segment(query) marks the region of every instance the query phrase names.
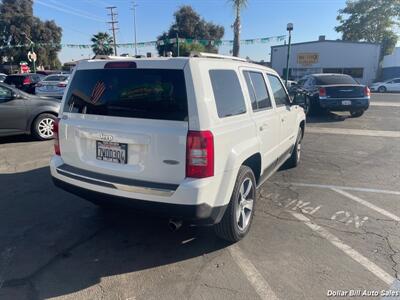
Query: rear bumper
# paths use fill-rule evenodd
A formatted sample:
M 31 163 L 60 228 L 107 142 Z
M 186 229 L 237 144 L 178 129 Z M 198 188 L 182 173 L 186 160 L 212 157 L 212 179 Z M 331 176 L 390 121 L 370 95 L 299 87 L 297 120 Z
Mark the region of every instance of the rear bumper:
M 181 219 L 197 225 L 212 225 L 218 223 L 221 219 L 225 211 L 227 206 L 213 207 L 206 204 L 193 205 L 189 205 L 165 203 L 136 199 L 128 198 L 102 193 L 79 187 L 53 177 L 53 181 L 56 186 L 66 191 L 92 202 L 99 202 L 100 198 L 102 203 L 107 204 L 135 209 L 145 213 L 149 213 L 155 215 Z
M 370 100 L 369 98 L 364 98 L 346 99 L 336 98 L 334 99 L 319 99 L 319 104 L 321 108 L 323 108 L 336 111 L 349 111 L 366 110 L 369 108 Z M 351 105 L 343 105 L 342 101 L 351 101 Z
M 196 179 L 186 178 L 179 184 L 157 183 L 113 176 L 76 168 L 65 164 L 62 158 L 58 156 L 54 156 L 51 160 L 50 165 L 51 175 L 56 186 L 66 191 L 81 197 L 89 201 L 97 203 L 129 207 L 145 212 L 167 217 L 171 217 L 188 221 L 193 224 L 206 225 L 210 225 L 218 223 L 222 218 L 229 201 L 223 198 L 230 198 L 231 191 L 229 186 L 219 180 L 226 180 L 226 176 L 218 176 L 202 179 Z

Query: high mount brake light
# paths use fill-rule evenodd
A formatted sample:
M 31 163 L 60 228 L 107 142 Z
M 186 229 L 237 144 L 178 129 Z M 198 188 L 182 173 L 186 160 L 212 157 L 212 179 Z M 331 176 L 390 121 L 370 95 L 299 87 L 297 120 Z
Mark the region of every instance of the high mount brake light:
M 118 61 L 114 62 L 109 62 L 105 64 L 104 69 L 123 69 L 132 68 L 136 69 L 137 67 L 136 62 L 128 61 L 127 62 L 121 61 Z

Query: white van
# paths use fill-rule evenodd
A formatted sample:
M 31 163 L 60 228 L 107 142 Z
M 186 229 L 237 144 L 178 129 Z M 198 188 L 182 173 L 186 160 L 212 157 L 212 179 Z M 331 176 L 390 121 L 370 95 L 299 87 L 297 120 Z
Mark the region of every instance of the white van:
M 238 241 L 246 235 L 250 228 L 256 201 L 256 189 L 286 161 L 288 166 L 295 167 L 300 159 L 301 143 L 305 127 L 305 115 L 302 108 L 291 101 L 277 73 L 271 69 L 236 58 L 209 54 L 197 54 L 198 57 L 160 58 L 142 58 L 138 59 L 117 57 L 103 60 L 90 60 L 79 63 L 73 73 L 64 95 L 56 128 L 55 153 L 51 160 L 51 172 L 55 185 L 99 205 L 122 204 L 136 207 L 140 210 L 161 213 L 175 219 L 203 225 L 215 225 L 216 232 L 220 237 L 232 241 Z

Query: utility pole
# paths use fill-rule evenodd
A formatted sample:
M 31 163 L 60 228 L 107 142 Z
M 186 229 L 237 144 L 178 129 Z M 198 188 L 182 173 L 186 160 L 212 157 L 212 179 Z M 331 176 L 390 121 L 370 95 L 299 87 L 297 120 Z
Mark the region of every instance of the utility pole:
M 285 84 L 286 88 L 288 87 L 289 71 L 289 62 L 290 58 L 291 42 L 291 33 L 293 29 L 293 23 L 288 23 L 287 26 L 287 30 L 289 34 L 289 38 L 287 52 L 286 70 L 285 79 Z
M 135 52 L 135 56 L 137 56 L 137 41 L 136 24 L 136 7 L 139 5 L 137 5 L 135 0 L 133 0 L 132 3 L 133 6 L 132 7 L 133 12 L 134 28 L 134 44 Z
M 117 13 L 113 11 L 117 8 L 114 6 L 110 6 L 105 8 L 110 10 L 110 13 L 107 15 L 111 16 L 111 21 L 106 23 L 112 24 L 111 25 L 110 31 L 111 29 L 113 36 L 113 41 L 114 55 L 117 56 L 117 52 L 116 33 L 115 33 L 119 28 L 116 27 L 116 24 L 118 24 L 118 22 L 116 19 Z

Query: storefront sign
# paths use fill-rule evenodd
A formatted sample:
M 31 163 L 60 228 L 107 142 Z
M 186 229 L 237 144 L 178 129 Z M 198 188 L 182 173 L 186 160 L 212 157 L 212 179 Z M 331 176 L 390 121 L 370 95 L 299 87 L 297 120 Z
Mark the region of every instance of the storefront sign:
M 297 63 L 300 65 L 306 66 L 311 65 L 318 63 L 319 59 L 319 54 L 317 53 L 299 53 L 297 56 Z

